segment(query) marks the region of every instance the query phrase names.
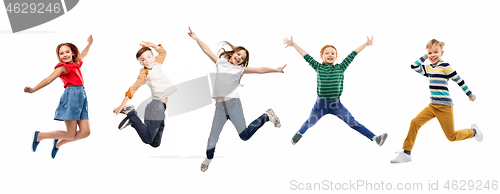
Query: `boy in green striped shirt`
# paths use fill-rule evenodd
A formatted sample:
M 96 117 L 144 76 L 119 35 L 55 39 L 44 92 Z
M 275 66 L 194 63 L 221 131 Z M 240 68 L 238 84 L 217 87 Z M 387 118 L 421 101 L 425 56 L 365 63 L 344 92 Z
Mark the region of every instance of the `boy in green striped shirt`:
M 357 54 L 363 50 L 367 46 L 372 45 L 373 39 L 373 35 L 371 39 L 367 37 L 367 42 L 357 48 L 353 51 L 339 64 L 333 64 L 337 58 L 337 51 L 335 47 L 331 45 L 325 45 L 320 52 L 323 63 L 320 63 L 315 60 L 293 41 L 293 38 L 289 39 L 285 38 L 284 42 L 287 46 L 293 46 L 317 73 L 317 93 L 318 97 L 314 106 L 308 119 L 296 133 L 292 139 L 292 144 L 295 145 L 300 140 L 307 129 L 315 125 L 320 118 L 327 114 L 332 114 L 343 120 L 348 125 L 369 139 L 376 142 L 380 147 L 384 142 L 387 137 L 387 133 L 377 136 L 361 124 L 355 120 L 351 114 L 342 104 L 339 99 L 343 90 L 344 72 Z

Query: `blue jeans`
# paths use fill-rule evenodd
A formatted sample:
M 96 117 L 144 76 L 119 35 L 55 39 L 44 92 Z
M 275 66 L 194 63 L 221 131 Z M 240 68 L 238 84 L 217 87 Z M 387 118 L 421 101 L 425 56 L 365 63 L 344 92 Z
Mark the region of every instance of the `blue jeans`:
M 127 115 L 131 123 L 131 125 L 137 132 L 139 136 L 143 142 L 150 145 L 155 148 L 160 145 L 163 131 L 165 125 L 164 124 L 166 105 L 162 101 L 158 100 L 154 100 L 146 106 L 144 124 L 142 122 L 138 116 L 135 110 L 130 111 Z
M 342 120 L 352 128 L 362 134 L 366 137 L 371 140 L 375 135 L 369 130 L 364 126 L 354 119 L 350 112 L 343 106 L 339 99 L 335 100 L 325 100 L 318 97 L 314 106 L 308 119 L 302 126 L 299 131 L 303 135 L 310 127 L 314 126 L 317 122 L 322 117 L 327 114 L 332 114 L 336 116 Z
M 212 159 L 214 155 L 216 145 L 218 141 L 221 132 L 227 120 L 231 120 L 236 129 L 238 133 L 240 138 L 245 141 L 251 138 L 255 132 L 265 124 L 269 119 L 268 115 L 265 113 L 256 119 L 247 127 L 243 113 L 241 102 L 238 98 L 234 98 L 223 102 L 216 102 L 216 110 L 214 116 L 211 130 L 207 145 L 207 150 L 206 154 L 208 159 Z

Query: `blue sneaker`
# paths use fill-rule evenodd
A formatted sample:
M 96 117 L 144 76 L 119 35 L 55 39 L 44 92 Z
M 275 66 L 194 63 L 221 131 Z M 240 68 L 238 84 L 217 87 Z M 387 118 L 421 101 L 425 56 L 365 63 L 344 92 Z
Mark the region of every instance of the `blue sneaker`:
M 56 147 L 58 140 L 59 139 L 54 139 L 54 143 L 51 155 L 53 159 L 54 159 L 59 149 L 60 148 L 56 148 Z
M 38 141 L 37 140 L 39 132 L 40 131 L 35 131 L 33 135 L 33 139 L 32 148 L 33 152 L 35 152 L 37 148 L 37 146 L 38 146 L 40 142 Z

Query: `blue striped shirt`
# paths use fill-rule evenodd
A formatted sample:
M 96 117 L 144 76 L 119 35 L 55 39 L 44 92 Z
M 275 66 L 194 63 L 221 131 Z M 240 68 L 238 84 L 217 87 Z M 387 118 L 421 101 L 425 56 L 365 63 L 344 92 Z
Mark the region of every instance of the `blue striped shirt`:
M 436 64 L 424 65 L 424 61 L 428 58 L 426 54 L 422 57 L 421 57 L 411 65 L 411 68 L 418 73 L 424 76 L 429 78 L 429 86 L 431 94 L 430 98 L 432 104 L 436 104 L 450 106 L 454 106 L 448 89 L 448 80 L 450 79 L 456 82 L 462 89 L 469 99 L 473 97 L 473 94 L 465 83 L 465 82 L 449 64 L 441 61 Z

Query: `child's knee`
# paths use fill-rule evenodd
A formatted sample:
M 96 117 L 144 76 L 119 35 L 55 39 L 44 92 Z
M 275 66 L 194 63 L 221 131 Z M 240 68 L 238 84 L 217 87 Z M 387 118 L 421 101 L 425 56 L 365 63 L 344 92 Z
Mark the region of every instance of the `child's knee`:
M 90 130 L 84 130 L 86 131 L 81 131 L 82 135 L 82 138 L 86 138 L 91 135 L 89 134 L 91 133 Z
M 414 118 L 414 119 L 411 120 L 410 126 L 417 126 L 415 127 L 419 128 L 423 125 L 422 124 L 419 120 Z
M 69 140 L 73 140 L 76 136 L 77 133 L 75 132 L 66 132 L 66 133 L 62 139 Z
M 447 139 L 451 142 L 456 141 L 457 135 L 456 137 L 456 133 L 451 133 L 453 134 L 446 134 Z

